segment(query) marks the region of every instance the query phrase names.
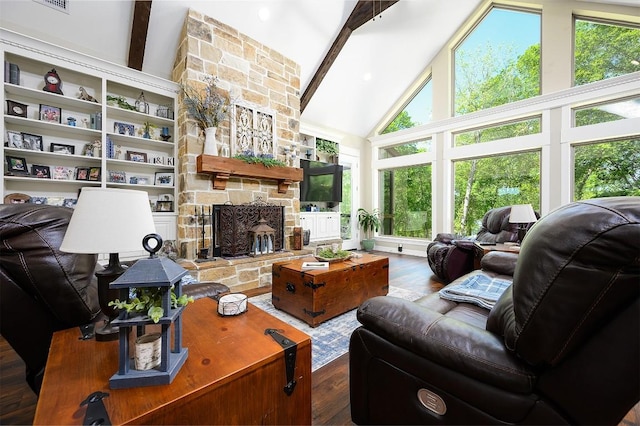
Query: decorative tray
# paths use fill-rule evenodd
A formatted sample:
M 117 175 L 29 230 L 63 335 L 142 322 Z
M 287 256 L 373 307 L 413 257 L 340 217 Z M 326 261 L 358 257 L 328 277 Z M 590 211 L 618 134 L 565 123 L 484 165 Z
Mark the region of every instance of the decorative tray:
M 316 255 L 315 257 L 318 261 L 323 262 L 333 263 L 345 261 L 353 257 L 353 253 L 351 253 L 347 255 L 342 257 L 327 258 L 320 256 Z

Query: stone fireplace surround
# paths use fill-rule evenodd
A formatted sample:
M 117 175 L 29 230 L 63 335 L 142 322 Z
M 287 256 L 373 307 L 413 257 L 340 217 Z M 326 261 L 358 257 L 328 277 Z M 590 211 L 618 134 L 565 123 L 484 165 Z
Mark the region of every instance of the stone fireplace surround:
M 194 121 L 189 119 L 184 111 L 179 111 L 178 118 L 179 133 L 177 138 L 179 166 L 177 180 L 179 187 L 177 205 L 177 242 L 181 263 L 198 281 L 214 281 L 227 285 L 233 292 L 271 285 L 271 265 L 275 262 L 299 257 L 312 253 L 310 249 L 299 251 L 291 251 L 291 239 L 293 228 L 299 224 L 299 183 L 293 182 L 284 186 L 277 180 L 249 174 L 224 176 L 224 189 L 213 189 L 221 186 L 211 174 L 198 173 L 198 157 L 202 152 L 203 139 Z M 284 160 L 283 148 L 299 142 L 300 92 L 299 65 L 265 45 L 212 18 L 190 9 L 187 15 L 174 65 L 173 80 L 182 84 L 200 81 L 202 75 L 218 76 L 220 89 L 226 91 L 231 99 L 273 112 L 279 159 Z M 201 262 L 195 260 L 196 249 L 201 243 L 195 216 L 193 212 L 217 204 L 248 204 L 259 200 L 284 207 L 284 248 L 282 252 L 255 257 L 232 259 L 216 258 Z M 229 144 L 231 131 L 230 119 L 218 126 L 217 139 Z M 211 243 L 206 239 L 205 246 Z

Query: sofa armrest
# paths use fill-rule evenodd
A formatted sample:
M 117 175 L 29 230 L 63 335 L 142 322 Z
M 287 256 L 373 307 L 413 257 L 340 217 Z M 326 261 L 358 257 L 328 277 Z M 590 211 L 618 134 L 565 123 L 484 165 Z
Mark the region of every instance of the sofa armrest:
M 532 392 L 535 378 L 533 370 L 506 350 L 500 338 L 484 329 L 473 326 L 434 311 L 424 308 L 413 302 L 387 296 L 378 296 L 365 301 L 357 311 L 357 319 L 364 327 L 395 345 L 402 347 L 421 357 L 467 376 L 509 391 L 521 393 Z

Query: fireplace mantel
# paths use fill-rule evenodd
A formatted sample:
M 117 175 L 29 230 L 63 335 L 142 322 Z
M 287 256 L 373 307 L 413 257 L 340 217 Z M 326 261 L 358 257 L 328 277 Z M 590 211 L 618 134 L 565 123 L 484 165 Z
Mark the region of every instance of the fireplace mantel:
M 303 172 L 301 168 L 273 166 L 275 167 L 266 167 L 262 164 L 252 164 L 236 159 L 224 157 L 207 155 L 202 154 L 197 157 L 197 173 L 210 174 L 213 185 L 213 189 L 224 190 L 228 179 L 232 176 L 246 177 L 259 179 L 276 180 L 278 183 L 278 193 L 286 193 L 290 184 L 303 180 Z

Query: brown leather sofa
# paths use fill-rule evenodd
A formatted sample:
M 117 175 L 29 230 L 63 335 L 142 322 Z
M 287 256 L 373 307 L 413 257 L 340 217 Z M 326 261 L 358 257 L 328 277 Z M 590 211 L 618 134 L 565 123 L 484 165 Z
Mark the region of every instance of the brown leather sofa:
M 467 238 L 449 233 L 439 233 L 427 247 L 427 257 L 430 267 L 435 275 L 446 284 L 473 270 L 474 265 L 474 242 L 479 241 L 493 243 L 516 242 L 518 238 L 517 224 L 509 223 L 511 206 L 490 209 L 483 217 L 481 228 L 475 237 Z
M 357 317 L 362 325 L 352 334 L 350 344 L 350 401 L 353 422 L 361 424 L 617 424 L 640 399 L 640 197 L 613 197 L 571 203 L 556 210 L 533 225 L 523 242 L 513 276 L 513 281 L 491 310 L 468 304 L 442 300 L 436 293 L 413 302 L 389 297 L 374 297 L 359 307 Z
M 65 207 L 31 204 L 0 204 L 0 332 L 26 364 L 26 380 L 35 393 L 39 394 L 52 336 L 55 331 L 85 325 L 102 319 L 99 306 L 95 271 L 102 268 L 97 262 L 97 255 L 64 253 L 59 250 L 73 210 Z M 216 283 L 201 283 L 184 286 L 184 293 L 198 298 L 207 296 L 212 297 L 229 290 L 226 286 Z

